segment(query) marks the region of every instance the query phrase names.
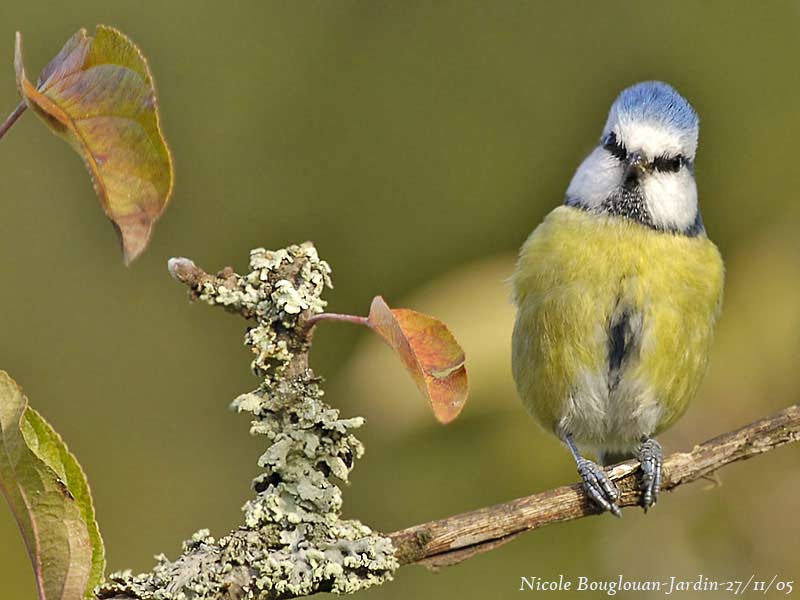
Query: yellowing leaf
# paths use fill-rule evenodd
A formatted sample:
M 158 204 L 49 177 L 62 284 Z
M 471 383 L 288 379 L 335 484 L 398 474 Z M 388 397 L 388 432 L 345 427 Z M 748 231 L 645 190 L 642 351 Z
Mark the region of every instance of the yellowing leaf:
M 428 399 L 436 417 L 441 423 L 448 423 L 457 417 L 463 407 L 468 394 L 468 385 L 464 353 L 447 326 L 437 319 L 408 309 L 390 309 L 381 297 L 377 296 L 373 300 L 368 318 L 368 325 L 375 331 L 396 351 L 420 390 Z
M 82 28 L 67 42 L 59 53 L 43 70 L 35 86 L 27 79 L 22 59 L 21 34 L 16 33 L 15 66 L 19 91 L 27 105 L 34 110 L 53 131 L 66 139 L 84 159 L 104 210 L 120 234 L 126 265 L 136 258 L 147 245 L 153 224 L 163 212 L 171 193 L 173 178 L 172 160 L 159 126 L 156 97 L 152 79 L 145 59 L 134 44 L 120 32 L 110 27 L 98 26 L 93 39 Z
M 93 597 L 92 589 L 102 581 L 105 564 L 103 544 L 95 519 L 90 492 L 82 469 L 59 436 L 27 402 L 18 385 L 4 372 L 0 370 L 0 489 L 8 501 L 20 528 L 35 572 L 40 600 L 73 600 Z

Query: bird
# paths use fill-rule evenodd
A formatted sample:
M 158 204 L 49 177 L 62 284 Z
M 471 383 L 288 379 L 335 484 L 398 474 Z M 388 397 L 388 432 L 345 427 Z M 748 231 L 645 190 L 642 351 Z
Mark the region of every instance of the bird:
M 602 467 L 633 457 L 640 461 L 641 504 L 645 512 L 657 502 L 662 480 L 663 450 L 655 436 L 670 426 L 686 411 L 706 372 L 715 323 L 721 310 L 725 268 L 720 252 L 707 235 L 699 207 L 695 171 L 700 119 L 690 103 L 666 82 L 645 81 L 624 89 L 612 104 L 598 144 L 580 164 L 566 190 L 564 202 L 549 213 L 524 242 L 511 278 L 512 298 L 517 310 L 512 338 L 512 372 L 520 399 L 536 421 L 566 444 L 576 464 L 586 495 L 600 511 L 620 516 L 619 490 Z M 598 462 L 586 458 L 582 452 L 592 453 Z

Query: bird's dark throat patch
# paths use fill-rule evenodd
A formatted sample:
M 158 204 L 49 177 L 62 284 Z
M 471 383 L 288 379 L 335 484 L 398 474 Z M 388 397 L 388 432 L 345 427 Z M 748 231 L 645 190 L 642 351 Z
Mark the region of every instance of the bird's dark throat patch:
M 635 180 L 627 184 L 611 195 L 601 204 L 601 209 L 605 212 L 609 214 L 626 218 L 655 229 L 652 218 L 647 208 L 644 195 L 638 182 Z

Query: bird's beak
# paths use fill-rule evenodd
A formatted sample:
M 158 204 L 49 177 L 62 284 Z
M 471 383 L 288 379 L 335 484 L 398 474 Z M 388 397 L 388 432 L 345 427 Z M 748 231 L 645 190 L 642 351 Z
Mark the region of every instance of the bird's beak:
M 625 183 L 632 182 L 639 179 L 639 177 L 645 173 L 647 165 L 647 160 L 641 153 L 635 152 L 629 153 L 625 162 L 625 167 L 623 179 Z

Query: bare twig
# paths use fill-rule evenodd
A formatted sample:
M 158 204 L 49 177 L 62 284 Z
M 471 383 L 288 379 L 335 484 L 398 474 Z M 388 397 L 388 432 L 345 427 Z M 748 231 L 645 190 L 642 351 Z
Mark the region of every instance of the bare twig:
M 368 325 L 368 318 L 360 316 L 346 314 L 332 313 L 328 313 L 326 312 L 313 315 L 306 320 L 307 324 L 312 325 L 322 321 L 335 321 L 344 322 L 361 325 Z
M 28 107 L 24 101 L 21 101 L 14 110 L 0 126 L 0 140 L 14 124 L 25 111 Z
M 401 564 L 421 563 L 433 567 L 446 566 L 460 562 L 477 554 L 494 548 L 521 533 L 554 523 L 572 520 L 599 513 L 582 492 L 580 484 L 558 488 L 508 502 L 404 529 L 389 535 L 396 549 L 396 555 Z M 679 486 L 708 476 L 727 464 L 752 457 L 800 439 L 800 405 L 794 405 L 774 415 L 752 423 L 732 432 L 724 434 L 697 446 L 690 452 L 675 453 L 665 459 L 662 490 L 671 490 Z M 634 506 L 639 504 L 641 493 L 637 488 L 638 461 L 629 461 L 614 466 L 610 472 L 622 492 L 620 506 Z

